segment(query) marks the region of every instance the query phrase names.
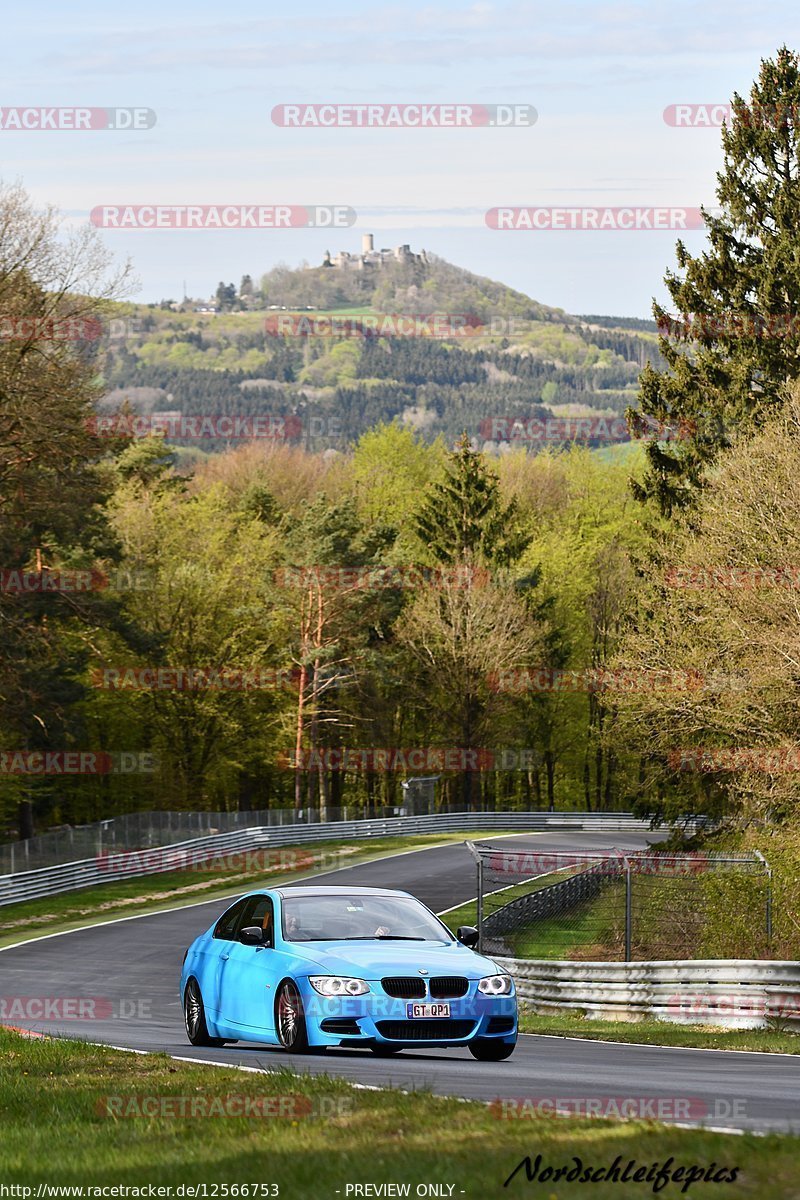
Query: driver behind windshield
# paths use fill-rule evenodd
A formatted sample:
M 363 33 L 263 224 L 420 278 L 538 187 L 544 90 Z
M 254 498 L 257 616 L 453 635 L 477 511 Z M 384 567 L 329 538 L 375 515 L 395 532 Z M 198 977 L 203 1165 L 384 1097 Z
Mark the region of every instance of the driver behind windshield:
M 447 933 L 435 918 L 413 898 L 306 895 L 287 898 L 284 902 L 283 921 L 284 935 L 288 941 L 367 940 L 374 938 L 392 938 L 404 940 L 423 940 L 449 941 Z

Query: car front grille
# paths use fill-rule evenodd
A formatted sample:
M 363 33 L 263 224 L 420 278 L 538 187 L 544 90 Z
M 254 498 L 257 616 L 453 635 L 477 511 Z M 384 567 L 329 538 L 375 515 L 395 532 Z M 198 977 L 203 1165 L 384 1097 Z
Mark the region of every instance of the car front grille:
M 469 988 L 469 981 L 463 977 L 433 977 L 430 981 L 430 996 L 437 999 L 457 998 L 465 996 Z
M 391 997 L 405 999 L 415 999 L 424 998 L 426 994 L 425 980 L 414 977 L 386 977 L 381 980 L 384 991 Z
M 381 1035 L 388 1039 L 400 1041 L 438 1041 L 467 1038 L 475 1027 L 475 1022 L 471 1020 L 439 1019 L 422 1019 L 420 1020 L 397 1020 L 376 1022 L 376 1027 Z

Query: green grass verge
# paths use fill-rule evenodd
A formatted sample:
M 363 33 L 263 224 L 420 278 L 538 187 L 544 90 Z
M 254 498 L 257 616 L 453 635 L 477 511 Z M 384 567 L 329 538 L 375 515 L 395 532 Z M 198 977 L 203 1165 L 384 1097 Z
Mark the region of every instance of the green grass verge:
M 537 920 L 525 929 L 503 936 L 513 956 L 521 958 L 568 959 L 574 956 L 576 950 L 596 943 L 606 948 L 606 956 L 617 959 L 624 941 L 624 896 L 616 885 L 605 887 L 595 900 L 577 906 L 562 916 Z M 561 871 L 530 880 L 489 896 L 484 903 L 485 916 L 520 896 L 526 895 L 561 881 L 580 869 L 576 868 L 567 872 Z M 476 902 L 470 902 L 446 914 L 445 918 L 450 928 L 477 923 Z
M 233 866 L 227 866 L 224 857 L 218 858 L 210 869 L 195 869 L 140 876 L 0 907 L 0 947 L 40 934 L 49 934 L 123 916 L 236 895 L 256 887 L 274 885 L 319 872 L 350 866 L 401 851 L 427 848 L 481 835 L 470 833 L 443 833 L 353 840 L 336 840 L 273 848 L 278 860 L 272 869 L 241 870 L 241 856 L 232 856 Z M 298 870 L 286 870 L 294 861 L 302 867 Z
M 800 1054 L 800 1034 L 774 1028 L 759 1030 L 729 1030 L 709 1025 L 683 1026 L 653 1019 L 628 1022 L 587 1018 L 579 1014 L 566 1012 L 538 1013 L 522 1010 L 520 1016 L 520 1030 L 527 1033 L 608 1041 L 694 1048 Z
M 490 892 L 484 901 L 484 916 L 520 897 L 552 885 L 572 872 L 571 871 L 546 874 L 509 887 L 504 887 L 495 893 Z M 445 914 L 448 925 L 477 925 L 477 902 L 473 900 Z
M 624 885 L 612 883 L 603 888 L 594 900 L 577 906 L 562 916 L 543 919 L 509 939 L 516 957 L 525 958 L 568 959 L 575 957 L 618 959 L 624 946 Z M 598 947 L 591 954 L 586 952 L 586 947 Z
M 255 1074 L 173 1062 L 163 1055 L 139 1056 L 67 1041 L 24 1039 L 0 1029 L 0 1182 L 36 1188 L 39 1184 L 125 1186 L 274 1183 L 282 1200 L 345 1197 L 347 1184 L 409 1183 L 412 1196 L 418 1183 L 452 1186 L 452 1195 L 478 1198 L 520 1194 L 558 1200 L 584 1193 L 576 1184 L 526 1184 L 523 1169 L 506 1190 L 502 1184 L 526 1156 L 542 1155 L 542 1164 L 609 1166 L 617 1157 L 646 1167 L 672 1159 L 671 1170 L 691 1165 L 740 1170 L 736 1183 L 694 1183 L 689 1194 L 694 1198 L 784 1200 L 797 1195 L 800 1140 L 788 1137 L 735 1137 L 638 1121 L 628 1123 L 557 1117 L 499 1119 L 498 1110 L 478 1103 L 439 1098 L 423 1092 L 364 1091 L 327 1077 L 293 1076 L 283 1071 Z M 227 1110 L 232 1094 L 284 1115 L 166 1116 L 162 1105 L 178 1113 L 193 1103 L 196 1111 Z M 585 1191 L 600 1200 L 652 1195 L 652 1184 L 597 1182 Z M 486 1066 L 503 1098 L 502 1066 Z M 680 1181 L 663 1188 L 664 1197 L 682 1195 Z

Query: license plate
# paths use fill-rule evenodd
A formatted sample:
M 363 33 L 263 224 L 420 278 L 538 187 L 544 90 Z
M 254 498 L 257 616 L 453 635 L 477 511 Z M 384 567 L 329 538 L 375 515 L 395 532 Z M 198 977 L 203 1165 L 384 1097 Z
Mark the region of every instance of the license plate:
M 407 1003 L 407 1018 L 412 1019 L 450 1018 L 450 1003 Z

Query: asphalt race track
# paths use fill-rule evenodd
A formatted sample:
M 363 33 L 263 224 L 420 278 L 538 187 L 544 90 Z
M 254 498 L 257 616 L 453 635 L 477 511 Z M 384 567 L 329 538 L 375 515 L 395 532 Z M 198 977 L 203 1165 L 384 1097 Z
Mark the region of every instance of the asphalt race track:
M 366 1050 L 330 1050 L 322 1056 L 290 1056 L 279 1049 L 241 1043 L 220 1049 L 194 1049 L 185 1038 L 178 982 L 184 949 L 231 902 L 216 900 L 172 911 L 120 920 L 0 950 L 0 997 L 95 998 L 95 1017 L 66 1022 L 8 1020 L 9 1024 L 144 1051 L 163 1051 L 179 1057 L 268 1070 L 291 1065 L 295 1070 L 343 1076 L 363 1085 L 428 1088 L 437 1093 L 488 1101 L 506 1098 L 624 1097 L 662 1100 L 661 1114 L 686 1122 L 735 1129 L 800 1132 L 800 1057 L 629 1045 L 523 1034 L 511 1059 L 498 1063 L 477 1063 L 465 1049 L 404 1051 L 391 1060 L 379 1059 Z M 452 843 L 315 876 L 329 883 L 392 887 L 410 891 L 439 913 L 475 895 L 475 867 L 464 845 Z M 554 830 L 543 834 L 502 837 L 502 845 L 544 851 L 640 848 L 658 836 Z

